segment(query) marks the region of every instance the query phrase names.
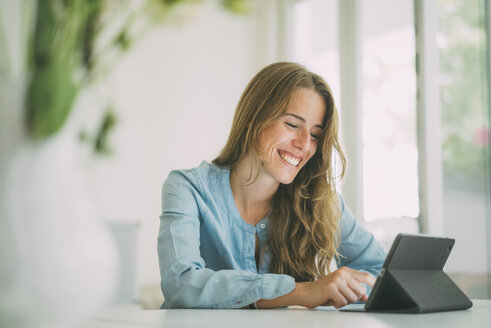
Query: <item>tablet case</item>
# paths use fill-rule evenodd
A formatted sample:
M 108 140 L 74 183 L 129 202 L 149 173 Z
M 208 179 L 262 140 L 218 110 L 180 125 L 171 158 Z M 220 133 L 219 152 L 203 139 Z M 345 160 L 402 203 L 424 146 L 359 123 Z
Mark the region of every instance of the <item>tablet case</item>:
M 388 255 L 378 279 L 365 306 L 366 311 L 379 312 L 420 313 L 468 309 L 473 305 L 469 299 L 447 275 L 443 270 L 444 265 L 455 243 L 455 239 L 417 235 L 399 234 L 396 238 Z

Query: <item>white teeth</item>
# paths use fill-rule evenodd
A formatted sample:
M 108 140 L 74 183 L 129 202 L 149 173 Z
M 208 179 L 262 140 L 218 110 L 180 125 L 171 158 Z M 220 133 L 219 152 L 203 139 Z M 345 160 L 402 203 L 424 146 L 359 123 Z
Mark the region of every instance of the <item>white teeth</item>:
M 299 164 L 300 160 L 296 158 L 290 156 L 281 152 L 279 152 L 280 157 L 282 158 L 292 165 L 297 166 Z

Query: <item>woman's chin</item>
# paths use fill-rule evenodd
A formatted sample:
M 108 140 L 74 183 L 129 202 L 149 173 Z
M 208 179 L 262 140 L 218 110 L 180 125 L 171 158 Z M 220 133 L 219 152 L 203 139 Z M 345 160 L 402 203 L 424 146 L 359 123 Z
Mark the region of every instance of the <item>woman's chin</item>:
M 285 184 L 286 185 L 291 184 L 294 180 L 296 175 L 294 176 L 284 176 L 280 177 L 277 179 L 281 184 Z

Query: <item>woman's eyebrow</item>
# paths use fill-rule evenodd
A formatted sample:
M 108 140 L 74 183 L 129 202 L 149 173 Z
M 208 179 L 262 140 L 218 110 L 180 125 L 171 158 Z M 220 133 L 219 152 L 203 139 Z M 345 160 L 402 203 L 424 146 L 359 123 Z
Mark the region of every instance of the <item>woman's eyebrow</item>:
M 307 121 L 302 117 L 295 114 L 289 113 L 287 113 L 284 115 L 288 115 L 293 117 L 303 122 L 304 123 Z M 322 129 L 323 129 L 323 126 L 318 124 L 313 127 L 316 127 Z

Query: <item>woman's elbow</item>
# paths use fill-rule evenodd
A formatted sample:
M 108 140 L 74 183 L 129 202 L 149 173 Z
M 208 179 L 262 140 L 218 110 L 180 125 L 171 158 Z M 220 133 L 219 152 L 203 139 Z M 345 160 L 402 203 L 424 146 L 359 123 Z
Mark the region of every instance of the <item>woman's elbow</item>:
M 186 284 L 179 283 L 174 279 L 167 279 L 162 281 L 161 286 L 165 301 L 165 308 L 172 309 L 179 309 L 200 308 L 200 294 L 193 291 L 193 287 Z

